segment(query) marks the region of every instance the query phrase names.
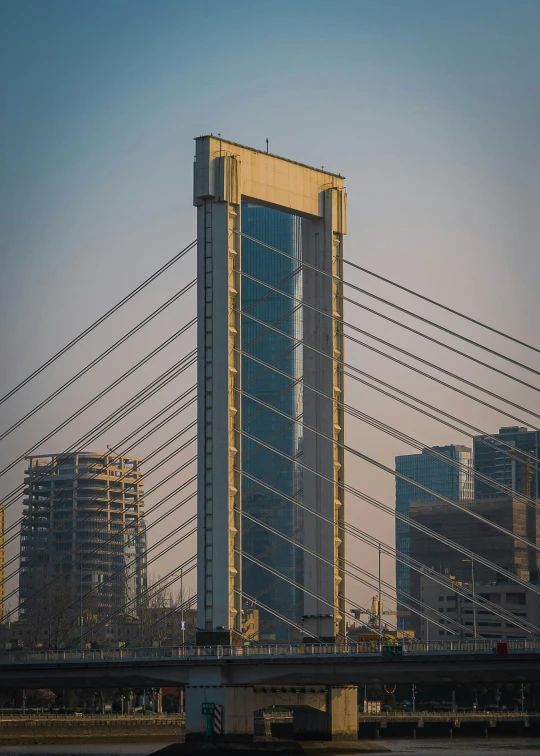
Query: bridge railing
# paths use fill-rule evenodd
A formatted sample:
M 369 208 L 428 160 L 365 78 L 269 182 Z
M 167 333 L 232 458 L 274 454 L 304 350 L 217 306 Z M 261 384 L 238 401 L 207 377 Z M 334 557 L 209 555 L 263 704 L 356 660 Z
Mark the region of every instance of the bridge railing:
M 276 644 L 241 646 L 177 646 L 163 647 L 75 650 L 42 650 L 34 651 L 12 650 L 0 653 L 0 662 L 29 662 L 40 663 L 65 661 L 69 662 L 86 661 L 90 662 L 131 660 L 174 659 L 210 659 L 310 656 L 333 656 L 337 655 L 366 656 L 378 655 L 382 652 L 377 643 L 349 643 L 347 644 Z M 399 644 L 402 654 L 421 655 L 431 654 L 480 653 L 491 654 L 496 651 L 497 641 L 469 640 L 421 641 L 407 640 Z M 540 652 L 540 639 L 533 638 L 507 641 L 507 652 Z

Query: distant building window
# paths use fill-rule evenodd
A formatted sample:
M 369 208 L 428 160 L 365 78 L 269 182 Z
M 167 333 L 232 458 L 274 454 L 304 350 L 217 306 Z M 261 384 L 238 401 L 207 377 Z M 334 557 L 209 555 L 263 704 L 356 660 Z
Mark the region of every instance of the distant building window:
M 526 601 L 526 597 L 524 592 L 522 593 L 507 593 L 506 598 L 507 604 L 514 604 L 525 605 Z

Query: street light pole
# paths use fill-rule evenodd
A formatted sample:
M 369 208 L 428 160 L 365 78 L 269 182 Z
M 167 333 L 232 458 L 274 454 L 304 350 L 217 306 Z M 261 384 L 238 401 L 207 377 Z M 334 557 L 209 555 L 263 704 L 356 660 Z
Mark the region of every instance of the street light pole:
M 474 648 L 476 651 L 477 633 L 477 618 L 476 614 L 475 591 L 475 586 L 474 563 L 474 559 L 472 556 L 471 559 L 462 559 L 462 562 L 471 562 L 471 587 L 472 603 L 473 625 L 473 630 Z
M 82 655 L 83 649 L 83 589 L 82 566 L 82 561 L 80 564 L 80 650 Z
M 378 547 L 378 617 L 379 639 L 379 650 L 383 649 L 382 648 L 382 618 L 381 595 L 381 545 L 379 542 Z
M 474 648 L 476 651 L 477 631 L 476 605 L 475 598 L 475 587 L 474 564 L 474 558 L 471 558 L 471 570 L 472 590 L 473 612 L 473 624 L 474 644 Z
M 181 594 L 181 619 L 182 641 L 182 648 L 184 651 L 185 643 L 185 634 L 184 611 L 184 607 L 183 584 L 183 569 L 181 568 L 180 572 Z

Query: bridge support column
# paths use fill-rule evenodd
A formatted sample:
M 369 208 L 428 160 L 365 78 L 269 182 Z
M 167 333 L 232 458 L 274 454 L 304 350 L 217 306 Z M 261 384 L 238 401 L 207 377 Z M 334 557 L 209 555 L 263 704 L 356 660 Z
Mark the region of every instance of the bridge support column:
M 232 741 L 248 741 L 254 738 L 254 712 L 272 706 L 290 707 L 293 711 L 293 723 L 295 738 L 306 740 L 357 740 L 358 734 L 357 687 L 345 686 L 298 691 L 262 688 L 258 689 L 251 686 L 229 685 L 220 670 L 209 667 L 196 670 L 190 673 L 190 683 L 186 690 L 186 741 L 202 740 L 206 739 L 206 717 L 203 713 L 203 704 L 213 703 L 221 706 L 221 734 L 213 733 L 211 738 Z
M 316 708 L 312 705 L 306 705 L 293 708 L 293 724 L 295 738 L 303 740 L 358 740 L 358 720 L 357 687 L 332 687 L 328 689 L 325 701 L 320 708 Z
M 185 724 L 186 741 L 202 740 L 206 739 L 206 717 L 202 712 L 203 703 L 214 703 L 221 706 L 221 733 L 213 732 L 212 740 L 249 741 L 253 739 L 254 733 L 254 714 L 251 689 L 246 687 L 232 686 L 189 686 L 186 691 L 186 719 Z
M 333 687 L 329 689 L 327 706 L 329 718 L 330 735 L 332 740 L 358 740 L 358 695 L 356 686 L 348 686 L 346 687 Z
M 225 684 L 219 670 L 207 669 L 202 668 L 190 675 L 190 684 L 186 687 L 185 702 L 185 731 L 186 741 L 206 740 L 206 717 L 202 712 L 203 704 L 213 703 L 221 706 L 221 734 L 216 733 L 212 734 L 213 739 L 234 740 L 232 741 L 252 740 L 254 733 L 254 714 L 253 691 L 252 687 L 232 686 Z

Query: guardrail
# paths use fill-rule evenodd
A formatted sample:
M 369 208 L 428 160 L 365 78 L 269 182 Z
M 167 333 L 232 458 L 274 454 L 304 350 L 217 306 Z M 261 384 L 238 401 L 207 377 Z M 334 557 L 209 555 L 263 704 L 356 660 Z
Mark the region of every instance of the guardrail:
M 243 646 L 210 646 L 130 648 L 76 651 L 72 650 L 14 651 L 0 653 L 0 662 L 20 663 L 73 662 L 81 661 L 90 662 L 165 659 L 193 660 L 201 658 L 211 659 L 276 657 L 311 656 L 316 657 L 341 655 L 354 656 L 366 656 L 379 655 L 381 651 L 378 644 L 358 643 L 346 644 L 278 644 Z M 472 640 L 440 641 L 424 642 L 409 640 L 399 644 L 404 655 L 448 654 L 471 653 L 494 654 L 498 641 Z M 512 640 L 506 642 L 508 652 L 540 652 L 540 639 Z
M 416 710 L 415 712 L 409 711 L 379 712 L 359 712 L 359 720 L 364 720 L 368 721 L 393 719 L 406 721 L 410 719 L 414 720 L 419 718 L 426 719 L 446 718 L 480 720 L 488 719 L 507 719 L 540 718 L 540 713 L 536 712 L 509 711 L 509 710 L 493 712 L 494 711 L 458 711 L 454 712 L 450 710 L 444 711 L 430 711 Z
M 41 712 L 9 712 L 0 710 L 0 722 L 15 721 L 42 721 L 42 720 L 63 722 L 68 721 L 80 721 L 81 717 L 88 721 L 107 723 L 111 721 L 148 722 L 155 720 L 171 722 L 177 721 L 183 722 L 185 718 L 185 714 L 148 712 L 144 714 L 138 713 L 134 713 L 108 712 L 105 714 L 87 711 L 74 713 L 66 713 L 45 711 Z
M 93 712 L 88 712 L 73 714 L 54 714 L 44 711 L 43 713 L 35 714 L 7 714 L 0 712 L 0 723 L 13 722 L 54 722 L 58 723 L 67 722 L 79 722 L 82 720 L 96 724 L 108 724 L 111 722 L 125 722 L 143 724 L 153 724 L 165 722 L 172 724 L 183 724 L 185 718 L 185 714 L 160 714 L 149 712 L 146 714 L 123 714 L 119 713 L 107 714 L 97 714 Z

